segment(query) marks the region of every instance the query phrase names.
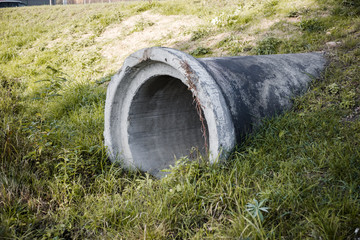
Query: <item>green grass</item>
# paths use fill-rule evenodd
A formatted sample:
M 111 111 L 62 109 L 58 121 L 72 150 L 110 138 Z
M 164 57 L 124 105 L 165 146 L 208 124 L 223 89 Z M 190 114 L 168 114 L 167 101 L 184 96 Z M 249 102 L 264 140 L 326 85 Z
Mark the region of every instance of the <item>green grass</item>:
M 69 6 L 43 6 L 0 10 L 0 239 L 324 239 L 355 239 L 360 237 L 355 232 L 360 226 L 360 23 L 358 2 L 354 0 L 325 0 L 231 1 L 190 1 L 161 1 Z M 314 81 L 306 95 L 295 99 L 293 109 L 280 116 L 264 120 L 262 125 L 239 144 L 228 161 L 211 165 L 202 157 L 194 161 L 179 159 L 169 175 L 161 180 L 155 179 L 145 173 L 126 171 L 121 165 L 109 163 L 103 143 L 103 116 L 107 82 L 120 66 L 111 64 L 114 59 L 106 59 L 100 52 L 107 44 L 97 41 L 106 29 L 146 10 L 166 16 L 174 14 L 195 15 L 206 22 L 183 34 L 190 36 L 180 46 L 183 50 L 196 56 L 241 55 L 325 51 L 330 62 L 321 79 Z M 144 31 L 154 24 L 145 20 L 138 22 L 124 34 Z M 211 44 L 205 42 L 215 36 L 224 36 Z M 338 47 L 329 47 L 326 42 L 340 42 Z M 161 39 L 158 44 L 167 44 L 167 39 Z M 174 39 L 183 37 L 172 34 Z

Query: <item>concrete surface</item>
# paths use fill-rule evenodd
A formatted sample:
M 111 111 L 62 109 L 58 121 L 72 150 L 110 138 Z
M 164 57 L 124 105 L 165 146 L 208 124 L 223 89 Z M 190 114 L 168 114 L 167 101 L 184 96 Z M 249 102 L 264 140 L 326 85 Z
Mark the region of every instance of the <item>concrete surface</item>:
M 204 154 L 209 154 L 209 162 L 215 162 L 221 159 L 225 159 L 227 155 L 241 140 L 244 135 L 252 130 L 253 126 L 258 124 L 262 118 L 278 114 L 291 107 L 291 98 L 304 92 L 307 88 L 308 81 L 318 77 L 326 63 L 324 56 L 320 53 L 212 58 L 197 59 L 185 53 L 174 49 L 156 47 L 139 50 L 128 57 L 125 61 L 123 66 L 113 78 L 108 87 L 105 109 L 105 127 L 104 136 L 109 156 L 112 161 L 122 161 L 127 168 L 138 168 L 160 178 L 165 174 L 162 170 L 174 164 L 175 158 L 188 156 L 194 147 Z

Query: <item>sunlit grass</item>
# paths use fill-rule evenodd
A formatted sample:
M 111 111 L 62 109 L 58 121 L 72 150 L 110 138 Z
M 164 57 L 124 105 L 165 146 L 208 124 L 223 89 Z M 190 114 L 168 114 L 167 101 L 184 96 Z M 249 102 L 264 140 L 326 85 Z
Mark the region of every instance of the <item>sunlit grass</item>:
M 190 1 L 147 1 L 118 4 L 103 4 L 68 6 L 43 6 L 0 10 L 0 238 L 19 239 L 286 239 L 357 239 L 356 229 L 360 228 L 360 69 L 360 21 L 357 1 L 288 0 L 266 1 Z M 102 57 L 101 49 L 107 44 L 96 40 L 106 29 L 145 11 L 152 11 L 165 16 L 175 14 L 199 16 L 207 22 L 186 33 L 191 37 L 180 46 L 183 50 L 196 56 L 267 54 L 325 51 L 330 62 L 321 79 L 315 81 L 305 95 L 294 100 L 294 108 L 280 116 L 267 120 L 241 143 L 227 161 L 212 165 L 200 157 L 195 161 L 180 158 L 168 176 L 159 180 L 144 173 L 122 169 L 121 164 L 110 164 L 103 143 L 103 115 L 106 89 L 109 78 L 120 66 L 107 65 L 113 60 Z M 140 21 L 124 34 L 144 31 L 152 23 Z M 208 40 L 219 35 L 224 36 L 208 44 Z M 161 39 L 158 44 L 167 43 L 167 39 Z M 170 38 L 182 37 L 172 34 Z

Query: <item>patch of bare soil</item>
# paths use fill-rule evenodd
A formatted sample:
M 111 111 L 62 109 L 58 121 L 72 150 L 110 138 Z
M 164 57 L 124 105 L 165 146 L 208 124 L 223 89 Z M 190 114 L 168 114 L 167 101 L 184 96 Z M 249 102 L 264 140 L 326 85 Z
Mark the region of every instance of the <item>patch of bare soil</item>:
M 260 30 L 266 30 L 270 29 L 270 27 L 279 22 L 279 19 L 265 19 L 265 18 L 256 26 L 259 27 Z
M 189 41 L 191 35 L 190 31 L 199 25 L 203 24 L 203 20 L 194 16 L 165 16 L 152 13 L 148 11 L 131 17 L 117 25 L 108 27 L 95 41 L 103 45 L 101 53 L 112 64 L 120 65 L 128 55 L 140 49 L 161 44 L 161 46 L 174 47 L 178 41 L 179 42 Z M 139 26 L 143 26 L 143 29 L 138 30 Z

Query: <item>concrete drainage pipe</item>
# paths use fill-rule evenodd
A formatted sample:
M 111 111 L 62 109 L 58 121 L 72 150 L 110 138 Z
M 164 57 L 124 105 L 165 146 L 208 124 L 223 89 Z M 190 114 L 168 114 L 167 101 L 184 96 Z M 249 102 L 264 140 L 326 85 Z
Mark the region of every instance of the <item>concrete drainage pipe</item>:
M 197 59 L 185 53 L 174 49 L 155 47 L 140 50 L 129 56 L 120 70 L 112 79 L 108 87 L 105 109 L 105 129 L 104 136 L 110 159 L 114 161 L 122 161 L 127 168 L 138 168 L 159 177 L 165 174 L 159 170 L 167 168 L 174 163 L 174 159 L 189 155 L 191 148 L 195 147 L 203 153 L 208 153 L 210 162 L 214 162 L 219 158 L 224 158 L 250 129 L 255 124 L 259 123 L 260 119 L 279 113 L 291 106 L 291 98 L 305 91 L 310 80 L 319 76 L 325 65 L 325 59 L 321 53 L 310 53 L 258 56 L 246 56 Z

